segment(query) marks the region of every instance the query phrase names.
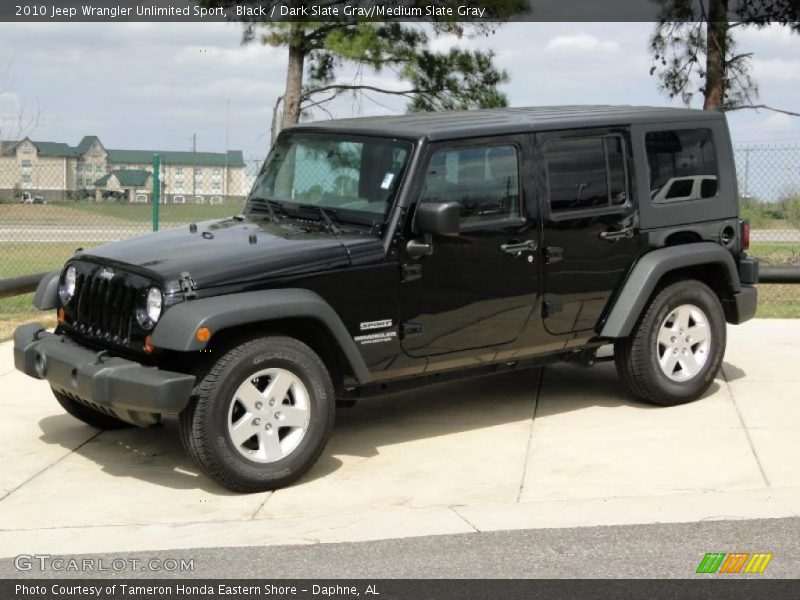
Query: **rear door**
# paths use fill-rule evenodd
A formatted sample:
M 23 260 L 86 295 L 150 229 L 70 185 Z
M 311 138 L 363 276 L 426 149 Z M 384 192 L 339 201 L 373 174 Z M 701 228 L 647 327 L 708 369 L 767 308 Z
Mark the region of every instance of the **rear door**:
M 600 318 L 613 292 L 621 282 L 638 253 L 640 241 L 633 190 L 631 146 L 628 129 L 604 129 L 602 130 L 551 132 L 537 136 L 538 154 L 543 162 L 546 192 L 544 204 L 543 238 L 544 252 L 544 295 L 543 314 L 545 327 L 549 333 L 556 335 L 592 330 Z

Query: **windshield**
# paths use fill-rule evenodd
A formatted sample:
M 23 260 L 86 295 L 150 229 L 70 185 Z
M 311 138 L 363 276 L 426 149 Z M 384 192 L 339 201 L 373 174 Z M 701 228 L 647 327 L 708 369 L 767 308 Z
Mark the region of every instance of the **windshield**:
M 412 149 L 412 144 L 404 141 L 337 134 L 303 133 L 288 133 L 281 136 L 267 158 L 254 184 L 248 200 L 248 214 L 265 212 L 259 209 L 258 201 L 272 201 L 280 203 L 285 210 L 293 207 L 320 208 L 332 211 L 338 220 L 369 224 L 385 220 Z

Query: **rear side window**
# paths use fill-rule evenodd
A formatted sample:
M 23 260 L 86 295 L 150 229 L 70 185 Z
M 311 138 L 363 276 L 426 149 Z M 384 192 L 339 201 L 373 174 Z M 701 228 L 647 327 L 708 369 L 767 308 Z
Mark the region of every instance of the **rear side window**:
M 421 202 L 459 202 L 462 224 L 479 223 L 521 217 L 519 172 L 517 147 L 511 145 L 499 145 L 439 150 L 432 154 L 426 173 Z
M 606 208 L 617 205 L 624 205 L 627 201 L 627 182 L 625 162 L 625 144 L 620 136 L 603 136 L 549 141 L 545 146 L 551 212 L 556 213 L 580 210 Z
M 714 197 L 717 193 L 718 164 L 711 131 L 707 129 L 685 129 L 648 132 L 645 139 L 650 178 L 650 194 L 654 204 L 669 202 L 684 201 Z

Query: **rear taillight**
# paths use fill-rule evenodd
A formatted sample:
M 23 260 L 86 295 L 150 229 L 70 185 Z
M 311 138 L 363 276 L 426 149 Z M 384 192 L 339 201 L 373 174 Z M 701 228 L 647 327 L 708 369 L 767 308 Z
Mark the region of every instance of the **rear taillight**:
M 748 220 L 742 220 L 742 250 L 746 250 L 749 249 L 750 241 L 750 224 Z

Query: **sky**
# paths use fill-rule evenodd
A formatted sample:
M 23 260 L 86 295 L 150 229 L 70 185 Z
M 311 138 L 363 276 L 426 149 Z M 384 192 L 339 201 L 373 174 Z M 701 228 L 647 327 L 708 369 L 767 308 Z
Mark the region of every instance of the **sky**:
M 261 45 L 241 45 L 241 27 L 234 23 L 76 23 L 0 24 L 0 130 L 6 131 L 23 108 L 28 116 L 39 115 L 33 139 L 77 144 L 84 135 L 96 135 L 110 148 L 189 150 L 196 133 L 198 151 L 243 150 L 246 158 L 263 158 L 267 151 L 272 107 L 284 84 L 286 51 Z M 497 64 L 508 71 L 512 79 L 503 88 L 512 106 L 567 104 L 608 104 L 681 105 L 659 93 L 656 78 L 649 75 L 650 61 L 647 44 L 653 25 L 648 23 L 518 23 L 503 25 L 494 36 L 472 39 L 440 38 L 433 42 L 434 48 L 444 50 L 454 45 L 495 50 Z M 754 53 L 753 73 L 760 86 L 760 102 L 800 113 L 800 38 L 777 25 L 761 30 L 738 30 L 739 51 Z M 728 114 L 735 144 L 800 142 L 800 118 L 771 112 L 746 110 Z M 332 109 L 337 117 L 405 112 L 403 100 L 388 96 L 375 96 L 358 102 L 340 99 Z M 390 72 L 360 74 L 364 83 L 398 86 Z M 351 82 L 357 73 L 344 69 L 339 80 Z M 319 111 L 316 118 L 330 118 Z

